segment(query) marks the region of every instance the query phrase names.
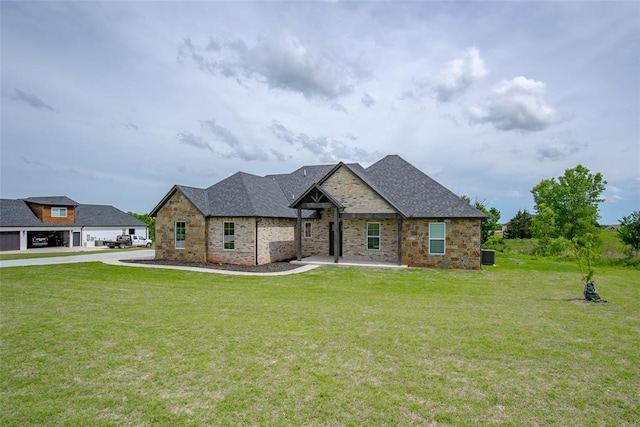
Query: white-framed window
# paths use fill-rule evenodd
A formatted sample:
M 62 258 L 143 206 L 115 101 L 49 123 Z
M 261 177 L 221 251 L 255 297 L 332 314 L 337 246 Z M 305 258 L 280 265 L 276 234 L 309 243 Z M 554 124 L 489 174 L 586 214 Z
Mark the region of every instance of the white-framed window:
M 226 220 L 223 224 L 223 248 L 226 250 L 235 250 L 235 222 L 226 222 Z
M 367 223 L 367 250 L 380 250 L 381 223 Z
M 54 217 L 67 217 L 67 208 L 65 207 L 52 207 L 51 210 L 51 216 Z
M 444 255 L 446 251 L 445 239 L 446 233 L 446 228 L 445 223 L 441 222 L 436 223 L 429 223 L 429 255 Z
M 175 248 L 180 249 L 185 249 L 186 233 L 186 222 L 182 221 L 175 221 Z
M 312 236 L 312 223 L 310 222 L 305 222 L 304 227 L 304 237 L 307 238 L 311 238 Z

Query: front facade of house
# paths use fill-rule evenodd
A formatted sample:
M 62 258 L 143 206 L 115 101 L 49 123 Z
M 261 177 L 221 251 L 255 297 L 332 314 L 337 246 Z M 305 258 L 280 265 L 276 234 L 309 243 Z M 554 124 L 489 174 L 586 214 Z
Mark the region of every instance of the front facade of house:
M 206 189 L 180 186 L 174 186 L 149 215 L 156 217 L 156 258 L 181 261 L 257 265 L 295 258 L 300 259 L 312 256 L 330 257 L 335 261 L 372 261 L 412 266 L 469 269 L 478 269 L 481 265 L 481 225 L 484 215 L 398 156 L 388 156 L 366 169 L 356 164 L 344 164 L 304 167 L 290 174 L 261 177 L 239 173 Z
M 112 206 L 80 204 L 65 196 L 53 196 L 49 197 L 33 197 L 25 199 L 0 199 L 0 251 L 23 250 L 48 247 L 63 247 L 94 246 L 104 240 L 114 239 L 119 234 L 135 234 L 147 237 L 148 225 Z

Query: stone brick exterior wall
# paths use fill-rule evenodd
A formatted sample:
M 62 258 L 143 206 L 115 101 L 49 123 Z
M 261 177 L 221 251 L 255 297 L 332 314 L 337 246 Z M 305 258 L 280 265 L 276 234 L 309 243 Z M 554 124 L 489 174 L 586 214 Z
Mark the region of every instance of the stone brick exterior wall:
M 204 216 L 188 200 L 180 191 L 176 191 L 172 197 L 164 204 L 157 214 L 156 221 L 156 242 L 155 255 L 156 259 L 161 259 L 182 261 L 189 262 L 204 262 L 206 258 L 205 236 L 206 224 Z M 175 221 L 183 221 L 186 223 L 185 246 L 184 250 L 175 248 Z
M 258 262 L 260 265 L 283 260 L 296 258 L 295 237 L 296 220 L 283 218 L 262 218 L 258 223 Z
M 211 263 L 216 263 L 246 265 L 255 265 L 255 257 L 256 219 L 252 217 L 214 217 L 208 219 L 207 230 L 208 231 L 207 238 L 208 252 L 206 260 Z M 224 249 L 223 241 L 224 229 L 224 222 L 234 222 L 234 230 L 235 243 L 233 251 Z
M 403 249 L 402 264 L 418 267 L 452 268 L 457 269 L 481 269 L 481 230 L 480 219 L 447 219 L 443 221 L 439 219 L 410 219 L 403 221 Z M 445 222 L 445 255 L 429 255 L 429 222 Z
M 229 217 L 225 218 L 216 217 L 208 219 L 208 249 L 207 262 L 244 265 L 256 265 L 256 232 L 257 234 L 257 260 L 259 265 L 289 259 L 296 258 L 295 243 L 295 219 L 279 218 Z M 223 238 L 224 222 L 234 222 L 234 228 L 235 246 L 233 250 L 224 249 Z
M 322 184 L 322 188 L 326 189 L 332 196 L 340 201 L 345 207 L 344 212 L 351 213 L 395 213 L 394 208 L 377 194 L 360 179 L 345 167 L 340 167 L 337 171 Z
M 329 256 L 329 224 L 333 219 L 333 209 L 325 209 L 321 211 L 321 219 L 302 219 L 302 257 L 314 256 Z M 304 238 L 304 227 L 305 222 L 311 222 L 311 238 Z
M 397 252 L 398 246 L 397 219 L 345 219 L 343 222 L 343 257 L 350 260 L 394 263 L 398 263 L 398 256 Z M 367 249 L 367 223 L 380 223 L 380 250 L 371 250 Z

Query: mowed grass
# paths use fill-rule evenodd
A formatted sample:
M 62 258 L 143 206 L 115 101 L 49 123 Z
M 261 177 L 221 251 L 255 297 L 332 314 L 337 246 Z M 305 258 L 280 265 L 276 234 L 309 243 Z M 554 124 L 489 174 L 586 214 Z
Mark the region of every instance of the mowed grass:
M 607 304 L 584 303 L 579 271 L 573 264 L 498 255 L 498 266 L 476 271 L 417 269 L 401 270 L 323 267 L 304 274 L 274 277 L 243 277 L 85 263 L 0 270 L 2 322 L 0 425 L 270 425 L 275 426 L 402 425 L 640 425 L 640 270 L 605 267 L 596 272 L 596 288 Z

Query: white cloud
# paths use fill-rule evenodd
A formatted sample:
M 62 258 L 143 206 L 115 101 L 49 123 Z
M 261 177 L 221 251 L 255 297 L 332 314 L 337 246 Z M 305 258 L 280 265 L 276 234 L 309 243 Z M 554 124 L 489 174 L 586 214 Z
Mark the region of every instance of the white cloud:
M 553 161 L 564 160 L 573 155 L 587 148 L 586 144 L 580 143 L 570 138 L 567 139 L 555 138 L 543 141 L 536 149 L 537 158 L 541 161 L 549 160 Z
M 485 62 L 480 56 L 479 50 L 475 47 L 469 47 L 461 57 L 448 62 L 431 82 L 432 87 L 438 101 L 443 102 L 449 102 L 466 91 L 474 82 L 485 77 L 487 73 Z
M 530 131 L 539 131 L 547 128 L 556 121 L 556 111 L 545 103 L 545 83 L 533 80 L 520 76 L 510 80 L 503 81 L 494 87 L 487 101 L 483 104 L 478 104 L 467 107 L 467 112 L 470 123 L 475 124 L 490 123 L 498 130 L 507 131 L 511 130 Z
M 246 161 L 265 161 L 269 159 L 268 155 L 262 148 L 241 144 L 237 137 L 232 132 L 216 123 L 215 119 L 200 121 L 201 128 L 207 131 L 212 135 L 214 139 L 222 143 L 222 144 L 215 145 L 209 142 L 202 136 L 189 133 L 178 133 L 178 139 L 180 143 L 191 146 L 198 149 L 203 149 L 211 152 L 218 156 L 225 158 L 237 158 Z
M 312 137 L 304 133 L 296 133 L 286 127 L 277 121 L 273 121 L 269 128 L 275 137 L 295 147 L 304 149 L 312 153 L 318 161 L 325 163 L 331 163 L 340 161 L 370 162 L 380 158 L 382 156 L 377 152 L 371 152 L 360 147 L 354 146 L 350 146 L 339 140 L 331 139 L 325 136 L 318 136 Z
M 605 191 L 604 195 L 604 199 L 608 202 L 609 202 L 613 203 L 621 201 L 626 199 L 623 195 L 623 190 L 620 188 L 613 185 L 607 185 L 606 191 Z
M 202 48 L 197 46 L 187 37 L 178 48 L 178 59 L 181 63 L 187 58 L 193 60 L 202 71 L 221 77 L 235 78 L 240 84 L 250 80 L 265 84 L 271 88 L 300 93 L 309 99 L 335 100 L 352 92 L 354 84 L 365 73 L 339 57 L 303 44 L 298 38 L 290 35 L 283 35 L 276 38 L 261 38 L 253 45 L 248 45 L 244 39 L 222 40 L 210 38 L 206 47 Z

